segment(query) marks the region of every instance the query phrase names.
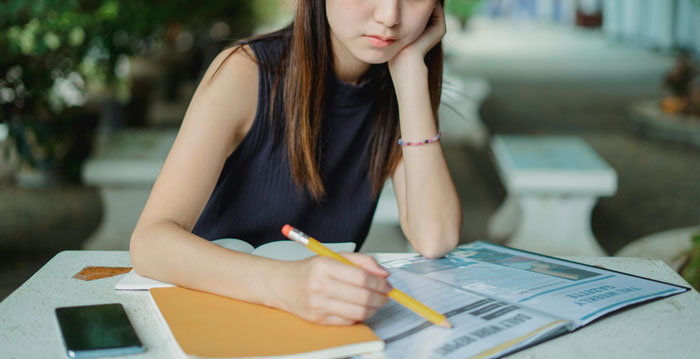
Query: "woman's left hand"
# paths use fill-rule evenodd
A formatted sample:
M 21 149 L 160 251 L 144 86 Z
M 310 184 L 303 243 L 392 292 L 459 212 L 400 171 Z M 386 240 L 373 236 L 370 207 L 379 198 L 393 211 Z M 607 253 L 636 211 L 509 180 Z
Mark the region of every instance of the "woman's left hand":
M 418 64 L 425 64 L 424 59 L 427 53 L 437 44 L 441 41 L 446 31 L 444 11 L 439 2 L 435 0 L 435 6 L 431 14 L 424 32 L 415 40 L 410 44 L 401 49 L 388 63 L 390 71 L 393 73 L 404 67 L 412 67 Z

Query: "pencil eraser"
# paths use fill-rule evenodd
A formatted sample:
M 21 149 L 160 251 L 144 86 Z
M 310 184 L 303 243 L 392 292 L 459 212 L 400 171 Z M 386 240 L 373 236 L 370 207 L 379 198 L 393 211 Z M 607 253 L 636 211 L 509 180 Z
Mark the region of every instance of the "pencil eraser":
M 281 233 L 287 237 L 288 237 L 289 233 L 293 228 L 291 225 L 287 224 L 285 224 L 282 228 Z

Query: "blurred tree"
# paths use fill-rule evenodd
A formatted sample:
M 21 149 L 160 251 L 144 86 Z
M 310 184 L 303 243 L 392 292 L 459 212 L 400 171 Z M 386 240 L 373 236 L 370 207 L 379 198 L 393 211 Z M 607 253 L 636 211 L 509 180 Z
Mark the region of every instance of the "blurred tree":
M 446 13 L 454 15 L 459 21 L 462 29 L 465 29 L 467 23 L 472 14 L 473 14 L 482 1 L 480 0 L 446 0 L 445 7 Z
M 136 54 L 148 56 L 157 52 L 166 42 L 179 40 L 174 35 L 187 30 L 190 35 L 179 41 L 191 44 L 198 38 L 194 34 L 210 31 L 212 22 L 226 23 L 225 35 L 242 36 L 248 34 L 256 21 L 253 11 L 253 1 L 187 0 L 132 0 L 128 1 L 108 0 L 5 0 L 0 3 L 0 112 L 0 122 L 10 122 L 11 134 L 16 137 L 20 152 L 25 162 L 32 166 L 46 165 L 61 166 L 65 156 L 71 152 L 79 126 L 76 122 L 89 100 L 87 89 L 91 87 L 124 88 L 128 67 L 128 56 Z

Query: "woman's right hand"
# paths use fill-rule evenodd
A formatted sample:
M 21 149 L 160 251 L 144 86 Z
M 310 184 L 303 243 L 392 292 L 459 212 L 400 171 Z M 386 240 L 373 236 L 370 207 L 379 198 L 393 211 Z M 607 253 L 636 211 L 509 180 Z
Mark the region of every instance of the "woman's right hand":
M 287 262 L 281 268 L 283 272 L 275 281 L 277 290 L 275 305 L 304 319 L 321 325 L 350 325 L 370 317 L 387 302 L 387 294 L 392 288 L 386 279 L 389 273 L 384 269 L 370 256 L 354 253 L 340 253 L 358 266 L 352 266 L 330 258 L 317 256 L 296 262 Z

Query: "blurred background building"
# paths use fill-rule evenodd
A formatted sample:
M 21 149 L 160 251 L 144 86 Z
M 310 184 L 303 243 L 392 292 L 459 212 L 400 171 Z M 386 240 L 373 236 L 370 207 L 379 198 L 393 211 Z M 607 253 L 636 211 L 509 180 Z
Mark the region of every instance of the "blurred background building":
M 445 153 L 463 205 L 462 242 L 484 239 L 502 242 L 515 233 L 494 220 L 510 193 L 491 147 L 494 139 L 504 135 L 535 136 L 567 136 L 583 140 L 615 173 L 615 191 L 598 199 L 585 221 L 605 253 L 661 257 L 681 268 L 683 256 L 691 247 L 691 236 L 700 226 L 700 91 L 697 62 L 700 57 L 700 0 L 447 0 L 448 32 L 443 42 L 447 60 L 440 117 Z M 197 1 L 36 0 L 31 2 L 10 0 L 0 3 L 0 236 L 0 299 L 4 298 L 58 251 L 69 249 L 126 250 L 132 230 L 202 74 L 215 55 L 235 39 L 276 29 L 291 21 L 295 0 Z M 361 251 L 410 251 L 399 228 L 389 185 L 382 195 L 368 241 Z M 547 218 L 538 218 L 543 228 L 547 227 Z M 566 247 L 568 238 L 561 238 L 561 247 Z

